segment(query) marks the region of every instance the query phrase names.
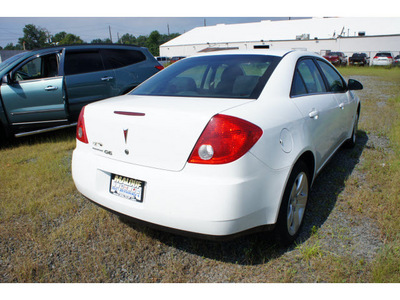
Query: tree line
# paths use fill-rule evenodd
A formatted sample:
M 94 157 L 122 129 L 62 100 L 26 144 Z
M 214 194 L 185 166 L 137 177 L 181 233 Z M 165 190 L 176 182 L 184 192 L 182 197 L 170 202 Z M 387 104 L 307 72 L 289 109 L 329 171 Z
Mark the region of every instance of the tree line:
M 5 46 L 3 50 L 30 50 L 52 46 L 61 45 L 81 44 L 85 43 L 79 36 L 64 31 L 51 35 L 47 29 L 38 27 L 32 24 L 28 24 L 23 29 L 23 37 L 19 38 L 17 44 L 10 43 Z M 121 36 L 116 43 L 121 44 L 135 45 L 148 48 L 151 53 L 155 56 L 159 56 L 159 46 L 164 43 L 180 35 L 179 33 L 165 34 L 161 34 L 157 31 L 153 31 L 147 36 L 139 35 L 141 36 L 136 37 L 131 34 L 127 33 Z M 90 42 L 91 44 L 102 43 L 112 43 L 111 39 L 107 38 L 105 39 L 94 39 Z M 0 45 L 0 50 L 3 49 Z

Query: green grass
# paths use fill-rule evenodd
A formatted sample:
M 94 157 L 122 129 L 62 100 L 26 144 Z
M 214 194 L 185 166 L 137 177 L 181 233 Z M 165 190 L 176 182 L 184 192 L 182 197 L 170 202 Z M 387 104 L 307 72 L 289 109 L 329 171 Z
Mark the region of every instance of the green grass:
M 368 181 L 377 188 L 373 190 L 365 190 L 359 193 L 353 202 L 356 206 L 364 208 L 369 216 L 376 219 L 382 232 L 382 238 L 385 243 L 384 247 L 375 261 L 372 266 L 372 282 L 400 282 L 400 117 L 400 68 L 393 68 L 389 69 L 385 68 L 366 68 L 341 68 L 340 72 L 345 75 L 375 76 L 377 80 L 394 83 L 387 87 L 387 92 L 396 96 L 391 98 L 387 101 L 385 106 L 377 110 L 375 99 L 368 99 L 362 103 L 362 111 L 368 115 L 360 125 L 360 129 L 372 134 L 382 135 L 390 139 L 391 153 L 382 153 L 382 151 L 365 151 L 366 169 Z
M 384 170 L 386 171 L 374 172 L 380 175 L 370 174 L 372 181 L 377 177 L 381 186 L 381 191 L 378 197 L 374 197 L 372 203 L 378 208 L 373 212 L 377 214 L 381 228 L 384 228 L 384 234 L 385 246 L 374 264 L 373 273 L 374 282 L 400 282 L 400 142 L 400 96 L 391 100 L 390 104 L 397 113 L 397 117 L 393 121 L 393 125 L 389 133 L 393 153 L 385 163 L 389 167 Z
M 213 282 L 217 273 L 223 282 L 400 282 L 400 69 L 346 67 L 339 70 L 347 77 L 358 77 L 366 88 L 358 93 L 363 102 L 358 137 L 378 136 L 388 140 L 390 151 L 379 146 L 363 147 L 360 158 L 357 151 L 348 151 L 349 156 L 362 161 L 358 171 L 365 176 L 361 179 L 349 174 L 344 181 L 344 187 L 337 190 L 334 206 L 351 219 L 358 220 L 371 219 L 378 227 L 383 245 L 372 261 L 342 253 L 333 251 L 327 241 L 334 240 L 340 242 L 339 248 L 351 249 L 350 228 L 343 225 L 333 229 L 311 226 L 307 240 L 290 248 L 280 248 L 269 236 L 258 235 L 224 243 L 207 242 L 173 235 L 123 221 L 115 215 L 100 208 L 81 196 L 75 189 L 71 176 L 71 155 L 76 143 L 73 129 L 20 139 L 8 146 L 0 148 L 0 282 Z M 321 203 L 324 219 L 330 214 L 329 203 Z M 334 165 L 336 172 L 340 174 L 342 166 Z M 339 180 L 335 177 L 332 184 Z

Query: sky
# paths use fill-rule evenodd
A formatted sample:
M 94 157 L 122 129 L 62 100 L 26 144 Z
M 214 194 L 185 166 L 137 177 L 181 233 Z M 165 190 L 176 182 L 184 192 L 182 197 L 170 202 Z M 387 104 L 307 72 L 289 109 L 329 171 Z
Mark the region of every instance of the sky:
M 281 0 L 277 1 L 269 0 L 203 0 L 199 1 L 177 0 L 123 0 L 99 1 L 70 0 L 58 2 L 53 0 L 20 0 L 16 2 L 8 1 L 1 4 L 0 17 L 0 46 L 4 47 L 9 43 L 18 44 L 18 39 L 24 35 L 22 29 L 29 23 L 47 30 L 53 35 L 62 31 L 78 35 L 83 41 L 88 42 L 98 38 L 103 39 L 110 37 L 110 28 L 113 42 L 117 42 L 117 37 L 127 33 L 137 36 L 148 35 L 155 29 L 163 34 L 172 33 L 183 33 L 200 26 L 204 26 L 204 19 L 207 26 L 224 23 L 225 24 L 255 22 L 262 20 L 279 20 L 300 17 L 322 17 L 331 16 L 348 17 L 363 16 L 367 17 L 380 16 L 386 16 L 399 17 L 399 13 L 394 9 L 386 9 L 390 7 L 396 7 L 398 0 L 386 0 L 385 4 L 372 7 L 365 4 L 364 0 L 335 0 L 335 5 L 321 5 L 321 3 L 330 3 L 319 0 Z
M 258 22 L 262 20 L 271 19 L 273 20 L 286 19 L 281 17 L 182 17 L 61 17 L 57 18 L 51 17 L 0 17 L 0 46 L 5 47 L 8 43 L 18 44 L 18 38 L 23 37 L 23 28 L 28 24 L 33 24 L 37 27 L 47 29 L 53 35 L 59 32 L 63 31 L 77 35 L 84 41 L 89 43 L 94 39 L 98 38 L 103 39 L 110 37 L 110 29 L 113 42 L 116 42 L 118 37 L 122 37 L 123 34 L 128 33 L 137 37 L 141 35 L 149 35 L 153 30 L 157 30 L 161 34 L 168 34 L 168 26 L 170 33 L 183 33 L 200 26 L 204 26 L 204 22 L 209 26 L 223 23 L 227 24 L 238 23 Z

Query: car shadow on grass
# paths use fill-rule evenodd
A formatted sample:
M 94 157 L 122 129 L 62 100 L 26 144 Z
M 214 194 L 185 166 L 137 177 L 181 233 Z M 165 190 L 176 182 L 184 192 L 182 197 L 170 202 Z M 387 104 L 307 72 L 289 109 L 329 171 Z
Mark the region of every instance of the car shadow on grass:
M 76 127 L 67 128 L 48 132 L 38 134 L 25 136 L 17 138 L 12 138 L 8 140 L 0 140 L 0 150 L 2 149 L 13 148 L 25 145 L 29 145 L 32 146 L 38 144 L 49 142 L 57 142 L 70 140 L 75 139 L 76 133 Z
M 166 245 L 191 254 L 224 262 L 243 265 L 254 265 L 263 264 L 273 259 L 275 259 L 292 250 L 298 245 L 304 242 L 310 238 L 312 231 L 322 226 L 332 212 L 338 199 L 338 195 L 344 190 L 346 181 L 353 171 L 355 167 L 359 162 L 363 151 L 368 141 L 368 137 L 365 131 L 358 131 L 356 146 L 350 150 L 343 147 L 335 154 L 316 179 L 312 188 L 303 227 L 297 240 L 293 245 L 286 247 L 279 245 L 274 236 L 273 232 L 257 233 L 235 239 L 230 241 L 220 242 L 210 241 L 187 237 L 161 231 L 149 228 L 130 221 L 129 219 L 121 218 L 122 221 L 138 231 L 142 232 Z

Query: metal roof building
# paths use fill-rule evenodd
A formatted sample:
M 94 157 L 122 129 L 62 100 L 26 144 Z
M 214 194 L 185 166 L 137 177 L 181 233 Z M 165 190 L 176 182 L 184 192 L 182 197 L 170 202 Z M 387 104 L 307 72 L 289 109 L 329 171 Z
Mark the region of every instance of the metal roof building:
M 302 49 L 323 54 L 330 51 L 340 51 L 350 55 L 355 52 L 366 52 L 371 56 L 380 51 L 391 51 L 395 55 L 399 54 L 400 48 L 400 18 L 365 18 L 361 17 L 351 18 L 319 18 L 277 21 L 263 21 L 254 23 L 234 24 L 229 25 L 219 24 L 214 26 L 200 27 L 195 28 L 160 46 L 160 56 L 189 56 L 199 52 L 220 50 L 221 49 L 251 49 L 258 48 L 281 49 Z

